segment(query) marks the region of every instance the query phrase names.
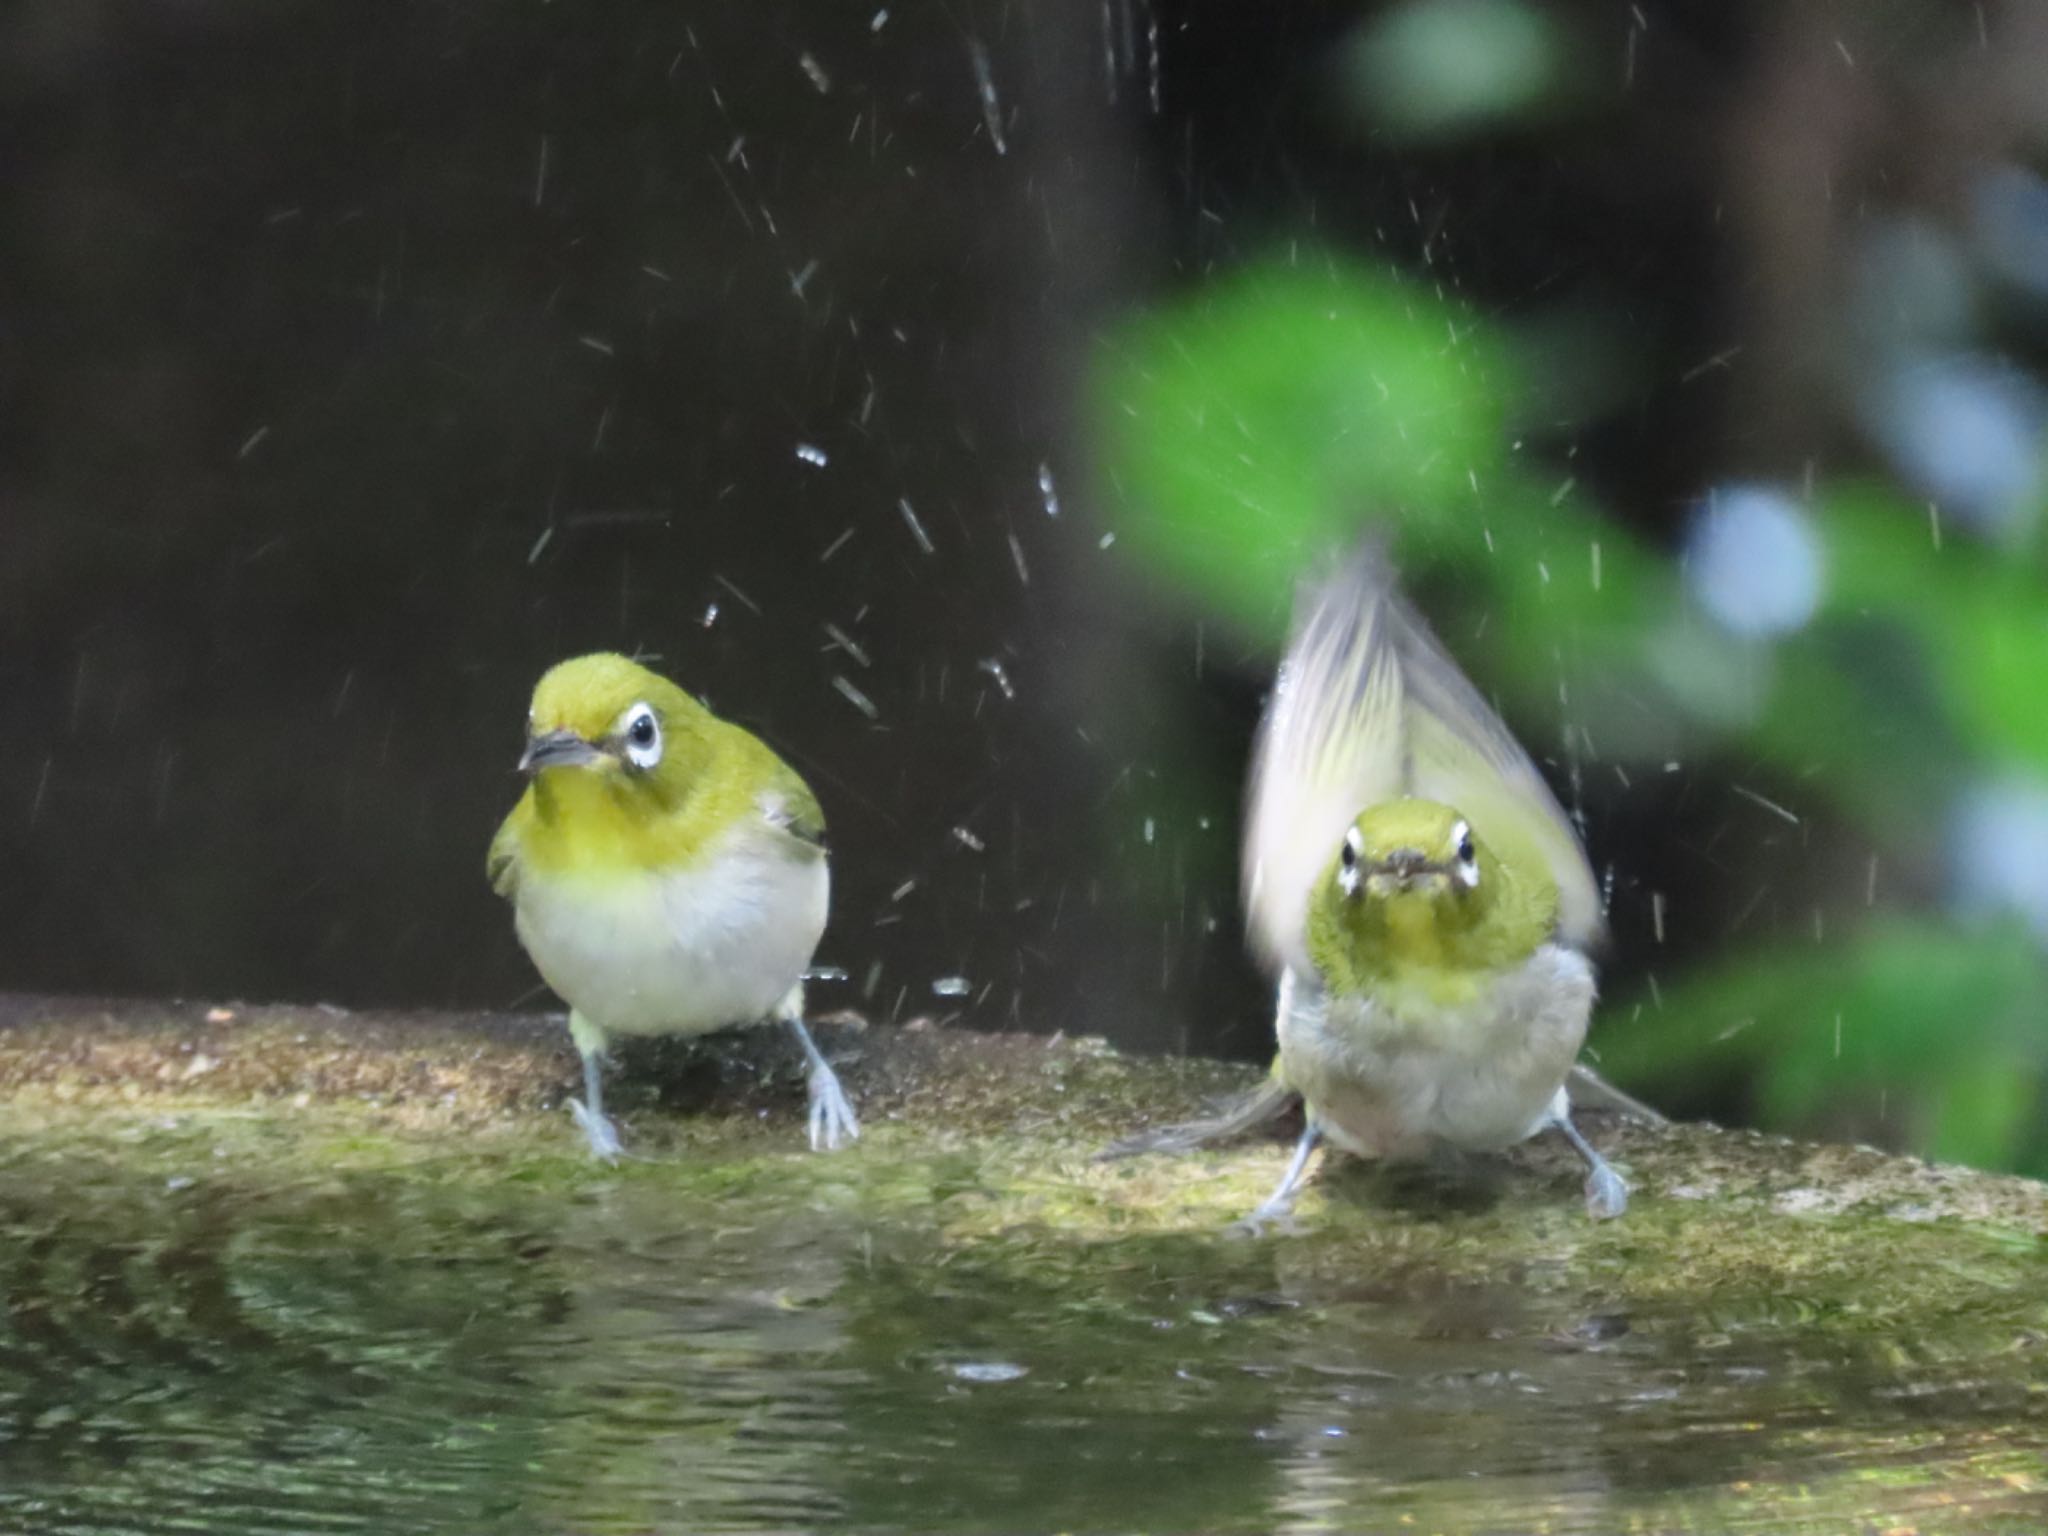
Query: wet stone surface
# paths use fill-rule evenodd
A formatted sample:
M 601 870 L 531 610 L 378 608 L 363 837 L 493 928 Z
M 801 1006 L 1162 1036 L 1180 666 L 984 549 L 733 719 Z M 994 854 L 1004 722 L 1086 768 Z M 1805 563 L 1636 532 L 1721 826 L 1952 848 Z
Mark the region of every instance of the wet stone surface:
M 574 1053 L 547 1019 L 0 1000 L 0 1531 L 694 1532 L 699 1531 L 2039 1531 L 2048 1520 L 2048 1191 L 2027 1182 L 1705 1128 L 1588 1123 L 1636 1187 L 1625 1219 L 1589 1223 L 1569 1151 L 1541 1144 L 1451 1170 L 1329 1166 L 1311 1183 L 1294 1230 L 1246 1240 L 1225 1227 L 1265 1192 L 1286 1154 L 1279 1135 L 1185 1157 L 1093 1162 L 1102 1141 L 1252 1081 L 1244 1068 L 1120 1059 L 1094 1043 L 826 1025 L 819 1032 L 864 1110 L 864 1140 L 835 1157 L 802 1151 L 800 1070 L 773 1032 L 628 1054 L 615 1071 L 628 1162 L 593 1165 L 559 1104 L 575 1078 Z

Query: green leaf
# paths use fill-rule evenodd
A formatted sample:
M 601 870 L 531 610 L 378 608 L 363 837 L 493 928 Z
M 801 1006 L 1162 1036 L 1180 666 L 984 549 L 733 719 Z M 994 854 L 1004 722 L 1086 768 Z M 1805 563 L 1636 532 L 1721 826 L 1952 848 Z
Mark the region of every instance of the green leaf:
M 1781 1128 L 1809 1127 L 1832 1105 L 1882 1094 L 1928 1118 L 1933 1146 L 1982 1166 L 2010 1166 L 2027 1151 L 2043 1088 L 2045 1042 L 2039 1028 L 2039 1000 L 2048 981 L 2048 965 L 2031 935 L 2017 924 L 1966 928 L 1903 920 L 1879 921 L 1842 943 L 1780 947 L 1737 954 L 1628 1011 L 1611 1007 L 1599 1039 L 1601 1066 L 1623 1084 L 1652 1096 L 1705 1079 L 1747 1078 L 1756 1084 L 1764 1120 Z
M 1401 525 L 1479 546 L 1481 499 L 1496 486 L 1502 450 L 1502 399 L 1511 392 L 1502 354 L 1478 337 L 1465 313 L 1396 278 L 1321 261 L 1304 266 L 1261 266 L 1219 284 L 1188 305 L 1142 318 L 1104 346 L 1093 386 L 1112 515 L 1123 542 L 1202 600 L 1256 634 L 1279 635 L 1295 578 L 1310 559 L 1350 542 L 1367 518 L 1397 515 Z

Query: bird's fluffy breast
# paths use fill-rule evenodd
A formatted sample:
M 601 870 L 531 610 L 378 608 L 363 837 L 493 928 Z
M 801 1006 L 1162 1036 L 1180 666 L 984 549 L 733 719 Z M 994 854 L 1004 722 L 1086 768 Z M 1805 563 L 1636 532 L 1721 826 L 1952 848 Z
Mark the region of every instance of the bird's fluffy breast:
M 779 835 L 734 836 L 703 861 L 680 870 L 523 871 L 517 887 L 518 934 L 544 978 L 557 993 L 606 1033 L 694 1033 L 766 1019 L 800 979 L 824 930 L 829 900 L 829 873 L 824 857 Z
M 1378 996 L 1333 994 L 1290 973 L 1282 984 L 1278 1025 L 1282 1075 L 1305 1098 L 1332 1141 L 1367 1156 L 1413 1155 L 1435 1141 L 1473 1150 L 1503 1147 L 1525 1139 L 1545 1125 L 1585 1035 L 1595 993 L 1592 967 L 1582 954 L 1563 946 L 1545 945 L 1525 963 L 1500 975 L 1469 1002 L 1452 1005 L 1416 1001 L 1406 1006 Z

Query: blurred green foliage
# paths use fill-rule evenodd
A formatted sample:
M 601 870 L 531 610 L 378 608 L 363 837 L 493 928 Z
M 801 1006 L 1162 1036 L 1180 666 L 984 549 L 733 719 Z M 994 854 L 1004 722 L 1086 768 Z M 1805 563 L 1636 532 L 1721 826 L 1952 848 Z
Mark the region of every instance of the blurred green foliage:
M 1629 1026 L 1610 1029 L 1603 1039 L 1602 1066 L 1629 1081 L 1655 1085 L 1702 1073 L 1744 1074 L 1763 1118 L 1781 1126 L 1825 1127 L 1830 1105 L 1895 1093 L 1913 1107 L 1919 1149 L 1931 1156 L 1985 1166 L 2048 1167 L 2048 1136 L 2036 1109 L 2045 1040 L 2040 1010 L 2043 967 L 2034 937 L 2015 924 L 1965 930 L 1919 918 L 1881 918 L 1831 944 L 1760 947 L 1704 969 Z
M 1295 577 L 1371 523 L 1384 529 L 1454 652 L 1550 762 L 1621 767 L 1602 787 L 1670 762 L 1797 788 L 1789 845 L 1717 849 L 1757 885 L 1825 871 L 1813 940 L 1731 951 L 1607 1009 L 1601 1057 L 1620 1080 L 1647 1094 L 1719 1078 L 1777 1128 L 1857 1132 L 1879 1121 L 1910 1126 L 1921 1150 L 1988 1166 L 2048 1172 L 2040 1110 L 2048 1046 L 2042 937 L 2017 924 L 1972 926 L 1924 893 L 1910 908 L 1879 909 L 1861 872 L 1872 848 L 1905 891 L 1942 891 L 1953 805 L 1974 786 L 2014 774 L 2048 780 L 2048 608 L 2037 563 L 1939 532 L 1925 504 L 1881 484 L 1818 484 L 1804 502 L 1826 577 L 1811 618 L 1771 640 L 1730 634 L 1689 599 L 1681 554 L 1652 546 L 1579 487 L 1526 422 L 1581 355 L 1568 326 L 1487 324 L 1422 280 L 1300 252 L 1286 261 L 1253 266 L 1132 323 L 1101 351 L 1093 399 L 1111 508 L 1124 546 L 1194 601 L 1276 655 Z M 1633 850 L 1595 843 L 1595 859 L 1628 875 Z

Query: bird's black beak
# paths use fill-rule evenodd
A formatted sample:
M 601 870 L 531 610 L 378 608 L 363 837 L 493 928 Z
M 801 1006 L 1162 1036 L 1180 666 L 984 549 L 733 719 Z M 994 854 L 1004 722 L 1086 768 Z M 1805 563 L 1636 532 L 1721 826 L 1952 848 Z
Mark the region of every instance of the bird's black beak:
M 559 729 L 529 737 L 518 766 L 520 772 L 531 775 L 547 768 L 588 766 L 600 761 L 605 754 L 572 731 Z
M 1440 872 L 1437 867 L 1419 848 L 1401 848 L 1395 850 L 1377 863 L 1373 873 L 1391 877 L 1404 885 L 1425 874 Z

